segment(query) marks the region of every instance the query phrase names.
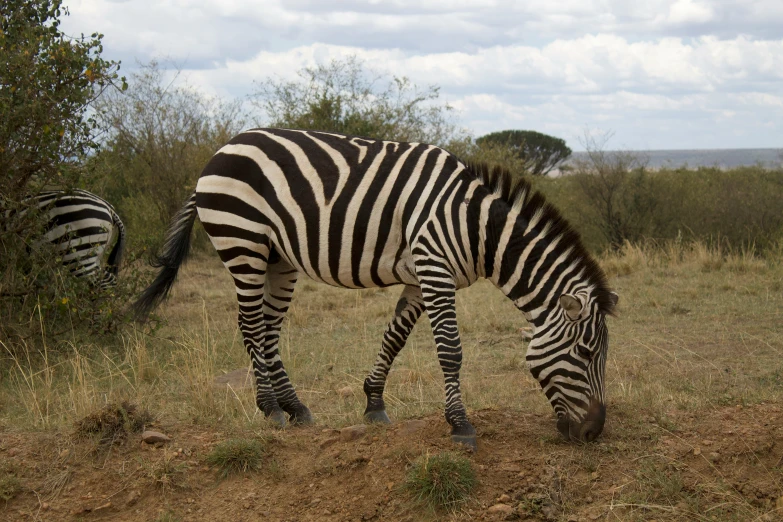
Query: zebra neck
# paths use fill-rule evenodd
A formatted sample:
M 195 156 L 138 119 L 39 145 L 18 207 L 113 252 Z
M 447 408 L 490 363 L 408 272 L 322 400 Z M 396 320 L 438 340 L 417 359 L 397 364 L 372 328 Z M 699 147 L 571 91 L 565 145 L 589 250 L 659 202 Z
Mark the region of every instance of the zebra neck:
M 492 259 L 485 259 L 486 277 L 496 285 L 525 315 L 528 320 L 535 323 L 542 319 L 553 303 L 561 294 L 574 292 L 585 288 L 583 267 L 572 255 L 572 247 L 563 243 L 561 235 L 551 234 L 551 225 L 542 217 L 542 213 L 536 213 L 529 219 L 522 215 L 516 208 L 506 204 L 506 208 L 497 208 L 495 212 L 491 212 L 487 227 L 487 254 L 493 251 Z

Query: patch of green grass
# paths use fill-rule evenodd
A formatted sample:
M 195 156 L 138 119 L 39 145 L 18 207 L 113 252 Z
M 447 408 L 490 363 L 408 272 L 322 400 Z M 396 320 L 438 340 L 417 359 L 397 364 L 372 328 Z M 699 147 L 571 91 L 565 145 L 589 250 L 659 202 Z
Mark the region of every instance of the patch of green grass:
M 266 441 L 258 439 L 230 439 L 217 445 L 205 459 L 208 464 L 217 468 L 220 476 L 224 478 L 233 474 L 259 470 L 264 459 L 268 452 Z
M 155 522 L 181 522 L 182 518 L 173 512 L 171 511 L 165 511 L 158 516 L 155 520 Z
M 477 484 L 475 472 L 469 459 L 461 455 L 450 452 L 443 452 L 435 455 L 425 455 L 413 462 L 405 481 L 405 487 L 413 496 L 416 501 L 427 505 L 434 509 L 441 509 L 454 510 L 468 499 Z
M 8 473 L 3 473 L 0 477 L 0 500 L 7 502 L 17 495 L 22 489 L 21 483 L 15 475 Z

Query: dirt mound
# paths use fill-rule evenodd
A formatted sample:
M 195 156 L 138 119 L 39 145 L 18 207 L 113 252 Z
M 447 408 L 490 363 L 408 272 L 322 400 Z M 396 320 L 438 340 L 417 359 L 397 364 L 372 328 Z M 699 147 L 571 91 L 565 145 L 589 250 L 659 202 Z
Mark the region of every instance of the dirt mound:
M 146 445 L 130 435 L 128 442 L 98 455 L 86 444 L 50 434 L 0 433 L 0 453 L 26 489 L 0 509 L 2 520 L 67 520 L 78 516 L 85 520 L 295 520 L 299 521 L 346 520 L 558 520 L 569 521 L 609 519 L 669 520 L 698 519 L 776 519 L 776 503 L 783 493 L 783 418 L 777 405 L 761 405 L 745 408 L 725 407 L 699 417 L 686 413 L 659 421 L 614 415 L 599 443 L 580 446 L 559 440 L 551 416 L 486 410 L 470 414 L 479 434 L 479 451 L 471 456 L 479 484 L 473 498 L 455 513 L 433 512 L 413 504 L 403 486 L 407 468 L 419 455 L 455 449 L 441 415 L 384 426 L 371 426 L 352 437 L 320 426 L 275 432 L 263 428 L 269 455 L 258 472 L 221 479 L 205 464 L 206 457 L 216 444 L 236 435 L 187 425 L 163 425 L 158 428 L 173 438 L 169 444 Z M 161 489 L 158 479 L 170 475 L 180 479 Z M 52 476 L 65 476 L 64 482 L 57 490 L 51 487 Z M 509 507 L 490 509 L 500 503 Z

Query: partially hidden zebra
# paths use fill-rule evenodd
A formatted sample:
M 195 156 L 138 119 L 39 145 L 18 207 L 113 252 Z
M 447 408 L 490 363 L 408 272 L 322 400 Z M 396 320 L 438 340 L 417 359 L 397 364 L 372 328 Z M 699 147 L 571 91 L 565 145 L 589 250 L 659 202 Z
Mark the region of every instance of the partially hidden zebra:
M 116 285 L 118 272 L 125 244 L 125 228 L 119 216 L 111 204 L 96 195 L 81 189 L 72 190 L 46 190 L 24 201 L 28 209 L 35 208 L 44 215 L 46 220 L 42 237 L 36 239 L 36 243 L 51 243 L 62 260 L 62 264 L 67 267 L 74 276 L 87 278 L 95 285 L 105 290 Z M 112 247 L 105 260 L 107 248 Z
M 422 311 L 428 313 L 445 382 L 445 414 L 454 440 L 476 448 L 476 433 L 467 416 L 459 388 L 462 351 L 455 311 L 455 291 L 486 277 L 513 302 L 535 329 L 526 352 L 527 364 L 555 410 L 558 429 L 565 437 L 590 442 L 602 432 L 605 418 L 604 375 L 608 344 L 606 318 L 614 309 L 618 295 L 608 289 L 605 275 L 558 212 L 523 180 L 513 183 L 509 173 L 483 165 L 469 166 L 444 149 L 427 144 L 391 142 L 322 132 L 265 128 L 242 132 L 219 150 L 204 168 L 193 194 L 173 220 L 157 263 L 160 269 L 156 278 L 133 305 L 142 319 L 165 298 L 188 251 L 192 226 L 197 214 L 234 281 L 239 305 L 239 324 L 257 383 L 256 405 L 276 423 L 305 424 L 313 422 L 309 409 L 299 401 L 277 350 L 280 332 L 299 274 L 337 287 L 360 288 L 405 285 L 373 368 L 363 384 L 367 400 L 365 420 L 388 423 L 383 397 L 387 374 Z

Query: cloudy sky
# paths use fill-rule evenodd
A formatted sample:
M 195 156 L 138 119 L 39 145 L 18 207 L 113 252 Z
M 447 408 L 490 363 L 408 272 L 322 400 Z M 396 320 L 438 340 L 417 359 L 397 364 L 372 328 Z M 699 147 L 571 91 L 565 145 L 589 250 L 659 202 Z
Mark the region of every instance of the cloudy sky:
M 226 0 L 65 0 L 71 14 L 64 20 L 63 29 L 70 34 L 103 32 L 105 58 L 122 60 L 124 74 L 156 57 L 181 65 L 188 83 L 210 94 L 227 98 L 242 97 L 254 91 L 254 82 L 272 77 L 291 79 L 301 67 L 355 54 L 378 71 L 407 76 L 418 85 L 439 85 L 444 99 L 458 109 L 458 121 L 476 135 L 509 128 L 532 129 L 561 137 L 577 150 L 583 132 L 613 132 L 612 146 L 636 149 L 740 148 L 783 147 L 783 0 L 530 0 L 526 1 L 476 0 Z

